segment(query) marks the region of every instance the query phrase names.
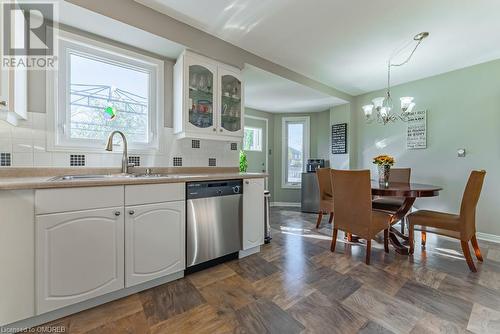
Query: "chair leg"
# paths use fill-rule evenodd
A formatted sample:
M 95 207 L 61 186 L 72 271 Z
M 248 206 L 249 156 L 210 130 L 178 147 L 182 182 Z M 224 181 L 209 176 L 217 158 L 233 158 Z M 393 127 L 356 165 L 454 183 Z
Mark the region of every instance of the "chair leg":
M 321 221 L 323 216 L 323 212 L 321 210 L 318 215 L 316 227 L 316 229 L 318 229 L 321 223 Z
M 479 260 L 477 261 L 483 262 L 483 258 L 477 241 L 476 236 L 474 235 L 471 240 L 471 243 L 475 253 L 476 257 Z
M 461 241 L 461 246 L 467 263 L 469 267 L 472 272 L 476 272 L 477 271 L 470 253 L 470 250 L 467 241 Z
M 328 223 L 331 224 L 332 224 L 334 216 L 333 212 L 330 212 L 329 220 Z
M 401 223 L 401 233 L 404 234 L 405 234 L 405 227 L 406 219 L 404 216 L 401 220 L 400 225 Z
M 333 232 L 331 246 L 331 252 L 334 252 L 335 250 L 337 237 L 338 231 L 338 229 L 334 228 L 333 227 Z
M 369 239 L 368 241 L 367 239 L 366 250 L 366 256 L 365 263 L 368 265 L 370 265 L 371 247 L 371 239 Z
M 415 241 L 414 240 L 414 227 L 411 225 L 410 224 L 408 228 L 409 230 L 409 246 L 410 246 L 409 250 L 409 254 L 412 255 L 414 254 Z
M 389 253 L 389 229 L 385 229 L 384 232 L 384 249 L 386 253 Z
M 425 247 L 426 245 L 426 233 L 425 231 L 421 231 L 421 243 L 422 247 Z

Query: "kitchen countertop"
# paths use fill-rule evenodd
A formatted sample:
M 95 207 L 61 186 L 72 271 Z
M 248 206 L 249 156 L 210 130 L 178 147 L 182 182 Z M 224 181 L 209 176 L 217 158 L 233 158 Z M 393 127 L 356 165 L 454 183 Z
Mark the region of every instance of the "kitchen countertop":
M 139 177 L 133 178 L 116 176 L 111 178 L 97 179 L 63 180 L 51 180 L 54 176 L 71 175 L 71 173 L 63 174 L 38 176 L 30 176 L 23 172 L 21 176 L 0 176 L 0 190 L 42 189 L 101 186 L 126 185 L 155 184 L 201 181 L 239 179 L 262 178 L 269 176 L 265 173 L 250 173 L 228 172 L 227 169 L 220 172 L 216 170 L 210 171 L 203 171 L 192 173 L 178 173 L 174 172 L 168 173 L 168 177 Z M 90 172 L 87 174 L 96 174 Z

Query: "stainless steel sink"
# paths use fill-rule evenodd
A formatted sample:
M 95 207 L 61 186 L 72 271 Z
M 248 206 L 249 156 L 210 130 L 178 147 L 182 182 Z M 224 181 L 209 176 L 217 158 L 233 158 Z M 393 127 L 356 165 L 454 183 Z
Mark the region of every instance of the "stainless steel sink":
M 57 176 L 48 180 L 51 181 L 75 181 L 82 180 L 101 179 L 105 179 L 128 178 L 164 178 L 170 176 L 166 174 L 83 174 L 81 175 L 71 175 Z

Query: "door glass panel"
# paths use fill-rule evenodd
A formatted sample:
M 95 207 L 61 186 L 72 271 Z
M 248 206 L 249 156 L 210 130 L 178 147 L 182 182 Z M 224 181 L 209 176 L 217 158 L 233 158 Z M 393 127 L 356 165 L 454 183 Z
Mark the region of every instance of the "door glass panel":
M 241 129 L 241 83 L 238 79 L 233 76 L 229 75 L 223 75 L 221 81 L 221 126 L 228 131 L 235 132 Z
M 204 67 L 199 65 L 190 65 L 189 70 L 189 122 L 193 125 L 200 128 L 206 128 L 214 126 L 213 111 L 213 73 Z

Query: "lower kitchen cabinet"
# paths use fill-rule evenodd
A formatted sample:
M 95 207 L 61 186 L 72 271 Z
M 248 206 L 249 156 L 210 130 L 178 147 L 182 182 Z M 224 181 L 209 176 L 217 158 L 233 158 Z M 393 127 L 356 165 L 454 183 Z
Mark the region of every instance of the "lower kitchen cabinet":
M 243 184 L 243 250 L 245 250 L 259 246 L 264 243 L 264 179 L 246 179 Z
M 126 287 L 131 286 L 174 273 L 185 269 L 185 201 L 175 201 L 162 203 L 132 206 L 127 206 L 125 210 L 125 233 L 126 237 L 125 246 L 125 253 Z
M 123 207 L 110 208 L 41 215 L 36 216 L 36 292 L 37 315 L 124 288 L 124 220 Z

